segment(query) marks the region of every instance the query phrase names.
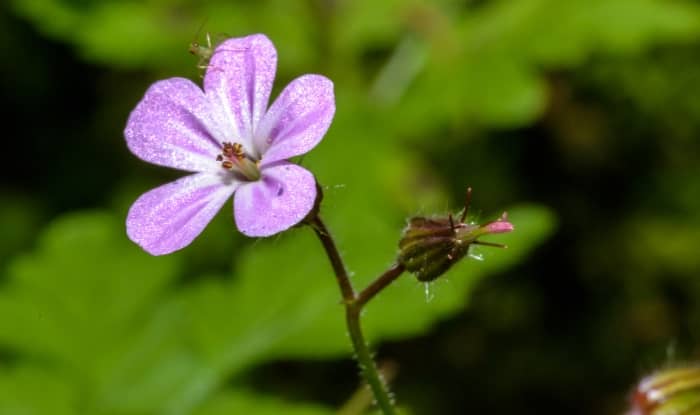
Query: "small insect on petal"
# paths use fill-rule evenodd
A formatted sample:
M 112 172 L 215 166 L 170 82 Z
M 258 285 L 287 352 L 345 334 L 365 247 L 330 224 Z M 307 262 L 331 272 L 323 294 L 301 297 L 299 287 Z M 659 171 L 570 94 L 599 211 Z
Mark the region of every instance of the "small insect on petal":
M 201 71 L 206 71 L 209 67 L 209 62 L 215 53 L 230 51 L 228 52 L 239 52 L 247 50 L 245 49 L 233 49 L 217 50 L 217 46 L 224 41 L 228 37 L 225 35 L 217 35 L 217 40 L 212 41 L 212 36 L 208 31 L 205 36 L 205 44 L 202 44 L 195 40 L 191 42 L 188 48 L 188 52 L 199 58 L 196 67 Z M 197 38 L 202 27 L 201 26 L 197 33 Z M 201 72 L 202 77 L 204 72 Z
M 202 88 L 185 78 L 174 77 L 157 82 L 148 89 L 129 117 L 124 132 L 128 148 L 143 161 L 187 171 L 190 175 L 145 193 L 132 205 L 127 218 L 127 235 L 151 255 L 163 255 L 182 249 L 194 240 L 229 198 L 234 197 L 234 217 L 236 225 L 243 234 L 253 237 L 267 237 L 284 231 L 298 224 L 310 213 L 316 198 L 315 179 L 312 173 L 286 160 L 291 157 L 309 152 L 325 135 L 336 109 L 332 81 L 320 75 L 304 75 L 294 80 L 272 104 L 268 105 L 277 62 L 277 52 L 269 38 L 262 34 L 222 40 L 218 46 L 213 46 L 211 35 L 207 34 L 205 45 L 194 42 L 190 45 L 190 53 L 200 58 L 200 69 L 206 69 Z M 264 143 L 273 132 L 278 140 L 267 148 L 258 147 L 257 139 Z M 266 120 L 266 129 L 258 131 L 261 120 Z

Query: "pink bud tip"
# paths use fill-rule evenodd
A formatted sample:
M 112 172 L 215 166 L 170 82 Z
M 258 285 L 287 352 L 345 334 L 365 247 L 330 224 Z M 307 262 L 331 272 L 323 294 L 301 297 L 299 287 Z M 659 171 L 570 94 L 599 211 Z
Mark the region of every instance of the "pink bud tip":
M 505 233 L 510 232 L 514 230 L 513 224 L 505 220 L 500 220 L 489 223 L 482 228 L 489 233 Z

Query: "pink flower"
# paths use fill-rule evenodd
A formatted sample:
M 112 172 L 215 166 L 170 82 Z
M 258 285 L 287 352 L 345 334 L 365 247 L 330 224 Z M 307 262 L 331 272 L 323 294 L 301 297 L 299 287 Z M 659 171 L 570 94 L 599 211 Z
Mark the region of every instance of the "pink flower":
M 268 109 L 268 102 L 275 74 L 277 60 L 275 47 L 266 36 L 259 34 L 240 38 L 227 39 L 215 49 L 204 78 L 204 90 L 185 78 L 171 78 L 154 83 L 130 115 L 125 131 L 127 145 L 135 155 L 148 162 L 194 173 L 145 193 L 130 208 L 126 222 L 128 236 L 152 255 L 167 254 L 187 246 L 205 227 L 230 197 L 234 194 L 234 216 L 236 225 L 243 234 L 253 237 L 269 236 L 285 230 L 300 222 L 312 209 L 316 196 L 315 177 L 308 171 L 286 160 L 292 157 L 306 153 L 318 144 L 330 126 L 335 110 L 335 104 L 332 81 L 320 75 L 304 75 L 292 81 Z

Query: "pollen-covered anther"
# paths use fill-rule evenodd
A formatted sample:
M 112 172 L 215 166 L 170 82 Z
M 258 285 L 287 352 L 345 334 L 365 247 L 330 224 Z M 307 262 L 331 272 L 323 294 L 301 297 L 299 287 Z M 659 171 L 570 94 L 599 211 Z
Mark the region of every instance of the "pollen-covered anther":
M 245 153 L 242 144 L 236 143 L 224 142 L 223 145 L 222 153 L 219 157 L 230 159 L 230 160 L 235 159 L 241 160 L 245 157 Z
M 234 171 L 241 174 L 250 180 L 254 181 L 260 178 L 259 160 L 256 160 L 245 152 L 243 145 L 239 143 L 224 142 L 223 145 L 221 154 L 217 155 L 216 160 L 221 163 L 222 167 L 227 170 Z

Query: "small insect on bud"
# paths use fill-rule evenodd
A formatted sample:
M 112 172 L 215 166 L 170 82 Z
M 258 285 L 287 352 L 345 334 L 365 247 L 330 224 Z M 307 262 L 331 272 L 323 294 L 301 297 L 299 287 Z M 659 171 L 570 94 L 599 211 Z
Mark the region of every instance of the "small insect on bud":
M 512 223 L 508 222 L 506 212 L 497 220 L 482 225 L 465 223 L 471 199 L 472 188 L 468 188 L 464 209 L 457 223 L 452 215 L 435 218 L 415 217 L 410 219 L 399 243 L 400 251 L 398 261 L 420 281 L 426 282 L 434 280 L 443 274 L 468 253 L 471 245 L 481 245 L 505 248 L 505 245 L 479 241 L 478 237 L 489 234 L 510 232 L 514 230 Z
M 643 379 L 636 388 L 631 397 L 631 408 L 627 415 L 653 415 L 700 414 L 700 364 L 661 370 Z

